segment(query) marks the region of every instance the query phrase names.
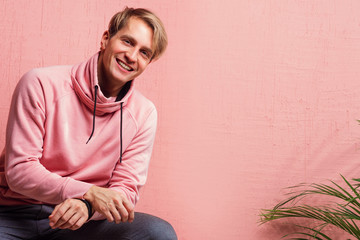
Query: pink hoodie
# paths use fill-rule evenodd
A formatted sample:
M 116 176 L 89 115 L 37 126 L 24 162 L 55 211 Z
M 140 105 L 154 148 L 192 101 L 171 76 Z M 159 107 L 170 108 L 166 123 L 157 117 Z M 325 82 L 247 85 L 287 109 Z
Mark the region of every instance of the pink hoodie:
M 95 131 L 90 141 L 86 144 L 93 127 L 94 89 L 98 85 L 97 70 L 98 53 L 86 62 L 73 66 L 57 66 L 32 70 L 24 75 L 15 89 L 10 110 L 6 134 L 6 146 L 0 157 L 0 205 L 37 204 L 58 204 L 69 198 L 81 198 L 88 190 L 93 185 L 110 188 L 124 193 L 133 204 L 137 202 L 139 189 L 145 182 L 156 129 L 157 113 L 153 104 L 131 86 L 124 98 L 119 102 L 115 102 L 115 98 L 106 98 L 99 89 L 97 98 L 95 122 Z M 122 162 L 119 164 L 120 150 L 120 123 L 121 119 L 120 102 L 123 102 L 122 125 L 122 147 L 123 151 Z

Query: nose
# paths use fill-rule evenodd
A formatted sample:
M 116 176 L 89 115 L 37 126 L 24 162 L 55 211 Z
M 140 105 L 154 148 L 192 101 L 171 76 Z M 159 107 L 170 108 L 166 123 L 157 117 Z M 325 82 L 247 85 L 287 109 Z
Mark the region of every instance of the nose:
M 127 51 L 125 55 L 128 61 L 132 63 L 136 61 L 137 57 L 137 53 L 136 49 L 132 49 L 128 51 Z

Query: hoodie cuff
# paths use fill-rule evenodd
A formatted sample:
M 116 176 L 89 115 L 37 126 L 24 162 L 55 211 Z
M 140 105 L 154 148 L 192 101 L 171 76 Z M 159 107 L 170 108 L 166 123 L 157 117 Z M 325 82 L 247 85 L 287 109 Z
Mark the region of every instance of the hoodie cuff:
M 62 196 L 64 201 L 67 199 L 72 199 L 76 198 L 83 199 L 84 194 L 94 185 L 92 184 L 80 181 L 75 180 L 71 178 L 70 177 L 68 182 L 64 188 Z

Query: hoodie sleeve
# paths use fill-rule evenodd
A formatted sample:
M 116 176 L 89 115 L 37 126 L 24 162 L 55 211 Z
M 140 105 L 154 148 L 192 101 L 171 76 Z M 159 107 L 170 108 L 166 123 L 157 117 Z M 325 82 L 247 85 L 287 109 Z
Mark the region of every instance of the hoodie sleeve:
M 45 136 L 46 111 L 45 90 L 43 85 L 37 76 L 36 70 L 32 70 L 23 76 L 16 88 L 14 92 L 10 109 L 6 134 L 6 143 L 5 172 L 8 185 L 11 190 L 30 198 L 42 202 L 52 204 L 58 204 L 68 198 L 80 198 L 92 185 L 84 182 L 78 181 L 68 177 L 63 177 L 47 170 L 40 162 L 42 155 L 44 134 Z
M 154 142 L 157 124 L 157 112 L 154 106 L 152 104 L 152 110 L 146 116 L 144 122 L 139 125 L 139 130 L 138 132 L 124 153 L 122 163 L 118 163 L 115 168 L 111 179 L 108 186 L 111 189 L 124 193 L 132 204 L 135 205 L 139 198 L 139 190 L 146 182 L 149 165 Z M 104 219 L 104 216 L 96 212 L 92 218 L 92 220 Z

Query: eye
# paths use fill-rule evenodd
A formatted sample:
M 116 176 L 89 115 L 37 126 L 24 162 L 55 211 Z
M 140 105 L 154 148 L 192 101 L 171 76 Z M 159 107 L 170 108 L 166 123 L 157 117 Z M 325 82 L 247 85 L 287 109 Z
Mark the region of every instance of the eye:
M 144 57 L 144 58 L 149 59 L 150 57 L 150 53 L 148 51 L 144 50 L 142 50 L 141 53 Z
M 123 42 L 127 45 L 131 45 L 132 44 L 130 40 L 126 39 L 123 39 Z
M 146 56 L 147 58 L 148 54 L 146 51 L 145 51 L 141 51 L 142 55 Z

